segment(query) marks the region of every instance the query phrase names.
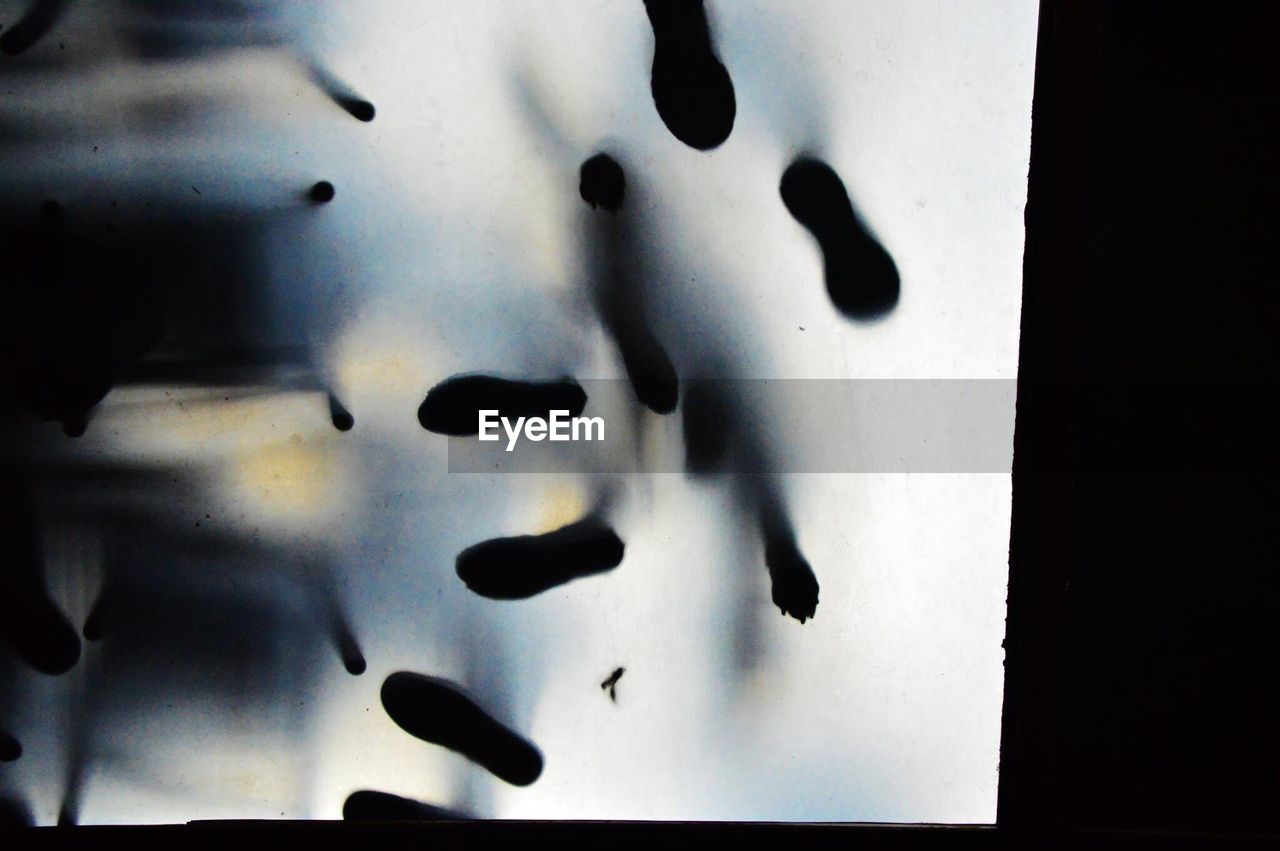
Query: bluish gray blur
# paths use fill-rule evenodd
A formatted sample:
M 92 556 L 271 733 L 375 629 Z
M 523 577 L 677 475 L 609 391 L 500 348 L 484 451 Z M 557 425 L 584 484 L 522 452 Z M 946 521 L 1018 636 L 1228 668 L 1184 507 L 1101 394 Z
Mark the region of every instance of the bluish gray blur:
M 524 0 L 206 3 L 115 0 L 65 4 L 34 43 L 0 61 L 0 226 L 65 229 L 149 282 L 129 298 L 164 302 L 157 339 L 143 357 L 110 362 L 111 388 L 77 429 L 23 410 L 6 420 L 7 458 L 32 519 L 42 586 L 82 641 L 75 666 L 54 677 L 0 647 L 0 726 L 23 743 L 21 759 L 0 764 L 0 795 L 22 803 L 37 824 L 171 822 L 216 818 L 339 818 L 351 792 L 377 789 L 483 818 L 990 822 L 995 819 L 1013 422 L 1036 3 L 1005 0 L 956 3 L 864 0 L 709 0 L 709 30 L 736 92 L 737 116 L 729 139 L 707 153 L 682 144 L 663 126 L 649 89 L 654 37 L 641 0 Z M 685 476 L 681 411 L 663 417 L 635 403 L 622 360 L 591 296 L 605 233 L 579 194 L 579 165 L 601 151 L 623 164 L 627 193 L 614 233 L 653 332 L 683 378 L 801 380 L 903 379 L 992 393 L 956 433 L 944 405 L 921 404 L 911 446 L 936 452 L 914 466 L 883 459 L 897 432 L 867 410 L 876 394 L 790 395 L 757 381 L 725 398 L 753 424 L 741 481 L 769 480 L 753 498 L 779 506 L 821 589 L 815 615 L 803 624 L 773 606 L 761 540 L 729 475 Z M 587 412 L 618 426 L 626 463 L 608 475 L 565 464 L 526 474 L 449 471 L 458 447 L 414 418 L 430 387 L 461 372 L 591 382 Z M 884 318 L 854 322 L 832 307 L 817 244 L 779 199 L 780 175 L 800 155 L 818 157 L 837 170 L 861 219 L 897 263 L 902 298 Z M 401 669 L 449 679 L 542 751 L 546 769 L 530 787 L 511 786 L 458 754 L 410 737 L 384 713 L 378 687 Z M 455 572 L 455 556 L 484 539 L 549 532 L 602 511 L 627 547 L 620 566 L 517 601 L 473 594 Z M 950 452 L 926 441 L 945 436 L 982 449 L 980 465 L 947 467 Z M 871 469 L 829 461 L 860 439 L 880 454 Z M 32 4 L 3 0 L 0 21 L 10 31 Z M 612 698 L 600 684 L 622 666 Z

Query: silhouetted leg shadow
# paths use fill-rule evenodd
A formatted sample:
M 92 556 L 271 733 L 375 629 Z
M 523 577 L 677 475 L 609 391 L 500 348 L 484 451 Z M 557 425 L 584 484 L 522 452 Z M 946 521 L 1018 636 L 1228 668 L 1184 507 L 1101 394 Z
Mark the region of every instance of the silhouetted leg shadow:
M 5 311 L 0 315 L 6 352 L 1 368 L 5 374 L 3 393 L 45 420 L 61 421 L 68 436 L 84 434 L 91 409 L 109 392 L 121 370 L 146 355 L 163 338 L 166 308 L 139 268 L 118 251 L 71 231 L 61 205 L 49 200 L 41 206 L 39 225 L 5 231 L 3 249 L 0 253 L 0 275 L 6 280 Z
M 112 597 L 109 581 L 104 584 L 85 619 L 81 632 L 82 636 L 86 641 L 95 642 L 102 640 L 108 632 L 111 619 Z
M 685 470 L 692 475 L 700 476 L 722 471 L 727 463 L 734 436 L 732 430 L 734 421 L 732 408 L 725 394 L 714 380 L 692 380 L 687 382 L 684 403 L 681 414 L 685 453 Z
M 335 638 L 344 666 L 348 673 L 357 676 L 363 674 L 367 668 L 367 663 L 360 647 L 344 623 L 335 633 Z
M 570 417 L 580 416 L 587 402 L 586 393 L 576 381 L 566 378 L 553 381 L 519 381 L 484 375 L 461 375 L 447 379 L 431 389 L 418 409 L 418 419 L 423 428 L 434 433 L 461 436 L 477 434 L 480 410 L 494 410 L 513 421 L 518 417 L 539 417 L 548 419 L 552 410 L 567 410 Z
M 722 144 L 731 133 L 736 115 L 735 93 L 729 73 L 714 53 L 702 0 L 645 0 L 646 9 L 654 32 L 655 44 L 651 81 L 651 90 L 658 113 L 665 125 L 677 139 L 698 150 L 709 150 Z
M 619 323 L 615 333 L 615 338 L 627 373 L 637 398 L 640 402 L 655 413 L 663 415 L 672 413 L 677 406 L 679 381 L 675 368 L 663 347 L 649 331 L 638 323 L 628 324 Z
M 410 672 L 397 672 L 386 678 L 381 690 L 382 705 L 393 721 L 408 733 L 425 741 L 443 746 L 468 758 L 501 779 L 514 785 L 525 786 L 535 782 L 542 772 L 544 758 L 534 745 L 492 718 L 456 686 L 444 680 Z
M 799 550 L 782 495 L 771 472 L 766 450 L 758 434 L 751 427 L 738 427 L 734 413 L 745 404 L 734 392 L 732 382 L 699 379 L 687 382 L 682 418 L 685 447 L 685 469 L 692 475 L 727 474 L 732 480 L 738 505 L 758 522 L 763 540 L 765 563 L 770 576 L 772 600 L 785 615 L 790 615 L 803 623 L 814 616 L 818 602 L 819 585 L 811 568 Z
M 9 55 L 17 55 L 27 50 L 47 34 L 57 22 L 62 13 L 69 4 L 69 0 L 34 0 L 20 19 L 0 35 L 0 51 Z
M 460 553 L 456 561 L 456 573 L 473 592 L 492 599 L 524 599 L 579 578 L 611 570 L 622 562 L 625 546 L 615 532 L 598 517 L 592 516 L 545 534 L 493 539 L 473 546 Z
M 25 801 L 2 794 L 0 798 L 0 827 L 29 827 L 34 825 L 34 820 L 31 812 Z
M 313 81 L 327 97 L 351 116 L 362 122 L 371 122 L 376 116 L 375 106 L 357 93 L 348 85 L 334 76 L 319 64 L 313 63 L 308 70 Z
M 602 153 L 587 159 L 580 168 L 579 194 L 593 209 L 601 208 L 609 214 L 603 223 L 602 236 L 606 244 L 602 247 L 608 256 L 607 268 L 597 270 L 598 279 L 591 282 L 594 299 L 603 324 L 617 346 L 629 379 L 639 401 L 653 412 L 664 415 L 674 411 L 678 403 L 679 383 L 676 370 L 669 356 L 646 324 L 643 284 L 624 268 L 632 263 L 632 258 L 623 256 L 622 224 L 612 215 L 621 209 L 625 196 L 625 175 L 620 165 L 609 155 Z
M 579 191 L 582 198 L 594 209 L 599 207 L 608 212 L 615 213 L 620 209 L 625 197 L 625 175 L 619 163 L 607 154 L 599 153 L 584 161 L 580 168 L 580 178 Z
M 771 582 L 771 594 L 774 604 L 778 606 L 784 616 L 789 614 L 803 623 L 814 616 L 818 602 L 819 585 L 811 568 L 799 550 L 791 532 L 773 533 L 766 531 L 765 559 Z
M 456 811 L 387 793 L 362 789 L 349 795 L 343 806 L 343 819 L 349 821 L 453 821 L 470 820 L 470 816 Z
M 814 236 L 823 253 L 826 284 L 830 298 L 840 312 L 854 319 L 874 319 L 890 311 L 898 301 L 900 288 L 899 275 L 893 260 L 859 220 L 843 184 L 836 172 L 823 162 L 800 157 L 785 170 L 780 185 L 780 194 L 790 214 Z
M 8 732 L 0 729 L 0 762 L 11 762 L 20 758 L 23 751 L 21 744 L 18 739 Z
M 85 640 L 95 642 L 111 637 L 115 633 L 148 620 L 148 614 L 156 607 L 156 600 L 140 592 L 138 578 L 116 579 L 109 572 L 83 624 L 82 633 Z M 359 676 L 367 670 L 367 664 L 358 640 L 352 630 L 342 606 L 331 588 L 327 588 L 330 579 L 304 572 L 298 574 L 299 581 L 307 583 L 306 593 L 315 596 L 314 604 L 318 619 L 327 633 L 347 672 Z
M 329 601 L 327 606 L 331 635 L 347 672 L 356 676 L 363 674 L 368 667 L 361 648 L 341 608 L 336 601 Z
M 0 636 L 26 664 L 43 673 L 53 675 L 64 673 L 75 665 L 81 653 L 80 641 L 69 621 L 47 594 L 41 575 L 39 553 L 32 521 L 21 495 L 8 490 L 0 507 L 0 538 L 8 549 L 0 569 Z
M 333 394 L 329 393 L 327 398 L 329 407 L 331 422 L 337 430 L 345 432 L 351 430 L 354 425 L 354 418 Z
M 70 670 L 80 657 L 80 643 L 71 624 L 39 585 L 28 579 L 13 583 L 6 581 L 0 593 L 0 635 L 29 666 L 45 674 L 58 675 Z
M 63 421 L 63 433 L 70 437 L 80 437 L 86 432 L 89 418 L 88 412 L 82 411 L 76 411 L 66 415 Z

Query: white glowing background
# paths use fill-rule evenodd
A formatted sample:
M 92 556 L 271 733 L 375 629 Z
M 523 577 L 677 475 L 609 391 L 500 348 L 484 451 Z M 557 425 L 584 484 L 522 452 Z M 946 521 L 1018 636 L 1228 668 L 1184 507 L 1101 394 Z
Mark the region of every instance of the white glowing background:
M 171 171 L 182 202 L 289 206 L 288 191 L 324 177 L 338 197 L 264 256 L 265 280 L 289 298 L 357 426 L 343 435 L 330 427 L 322 394 L 283 392 L 240 401 L 145 388 L 118 389 L 106 399 L 72 453 L 206 468 L 211 474 L 204 504 L 162 507 L 325 550 L 341 568 L 348 612 L 370 668 L 352 678 L 334 657 L 312 692 L 309 726 L 296 738 L 266 719 L 191 713 L 126 732 L 148 759 L 145 773 L 99 770 L 87 779 L 82 822 L 180 821 L 197 818 L 337 818 L 350 791 L 371 788 L 498 818 L 990 822 L 995 820 L 1010 499 L 1010 475 L 794 475 L 785 480 L 800 543 L 823 588 L 816 618 L 803 626 L 772 608 L 761 556 L 724 525 L 724 490 L 671 474 L 633 478 L 613 520 L 628 549 L 620 568 L 517 603 L 476 598 L 453 575 L 453 555 L 482 538 L 546 530 L 577 518 L 590 497 L 581 476 L 450 476 L 443 439 L 420 429 L 414 414 L 427 388 L 457 371 L 622 376 L 609 342 L 583 309 L 577 165 L 603 145 L 625 154 L 678 263 L 741 328 L 743 376 L 810 378 L 1013 378 L 1016 373 L 1036 2 L 710 0 L 712 35 L 737 88 L 738 122 L 722 148 L 701 154 L 677 142 L 659 121 L 648 90 L 652 35 L 640 0 L 381 1 L 336 5 L 307 25 L 308 47 L 379 109 L 372 124 L 357 124 L 316 92 L 293 59 L 276 50 L 231 51 L 158 71 L 107 50 L 40 83 L 79 93 L 60 102 L 64 120 L 105 128 L 94 157 L 38 147 L 18 152 L 27 174 L 96 175 L 99 188 Z M 826 298 L 817 248 L 781 205 L 776 186 L 784 166 L 802 149 L 830 161 L 902 273 L 902 301 L 886 321 L 862 326 L 840 318 Z M 478 696 L 506 695 L 499 717 L 540 746 L 547 768 L 531 788 L 508 787 L 458 756 L 410 738 L 387 718 L 377 699 L 382 679 L 400 668 L 454 678 Z M 220 109 L 159 143 L 110 118 L 138 96 L 164 89 L 209 91 Z M 32 674 L 21 715 L 29 742 L 41 728 L 56 741 L 77 679 L 98 650 L 88 645 L 79 667 L 58 680 Z M 57 817 L 58 760 L 30 746 L 23 760 L 0 769 L 28 794 L 40 824 Z M 739 679 L 728 664 L 734 607 L 742 601 L 760 620 L 753 671 Z M 52 591 L 78 627 L 95 588 L 50 567 Z M 671 417 L 651 424 L 658 451 L 680 453 L 679 421 Z M 627 668 L 612 704 L 598 685 L 618 665 Z M 68 40 L 91 26 L 74 7 L 64 24 Z M 9 109 L 46 109 L 29 89 Z M 82 188 L 86 206 L 107 197 Z

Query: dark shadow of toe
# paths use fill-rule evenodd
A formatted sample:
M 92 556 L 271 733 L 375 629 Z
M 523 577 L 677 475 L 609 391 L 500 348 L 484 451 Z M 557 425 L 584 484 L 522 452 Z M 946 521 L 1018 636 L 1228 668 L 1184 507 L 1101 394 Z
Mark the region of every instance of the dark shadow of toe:
M 445 747 L 468 758 L 501 779 L 514 785 L 525 786 L 535 782 L 542 772 L 543 757 L 535 746 L 491 717 L 457 686 L 445 680 L 409 672 L 397 672 L 386 678 L 381 690 L 381 701 L 390 718 L 404 730 L 419 739 Z
M 826 288 L 833 304 L 844 315 L 857 320 L 871 320 L 885 315 L 895 307 L 899 299 L 900 277 L 894 261 L 859 219 L 840 177 L 826 164 L 814 159 L 802 157 L 791 164 L 784 173 L 780 185 L 781 198 L 791 215 L 813 235 L 823 253 Z
M 343 806 L 343 820 L 350 821 L 452 821 L 468 820 L 470 816 L 459 812 L 387 793 L 362 789 L 349 795 Z
M 645 4 L 655 37 L 654 58 L 651 77 L 651 89 L 657 111 L 664 124 L 678 140 L 698 150 L 709 150 L 722 144 L 730 136 L 736 115 L 736 100 L 732 80 L 727 70 L 714 53 L 702 0 L 646 0 Z
M 569 417 L 580 416 L 585 407 L 588 396 L 576 381 L 568 378 L 551 381 L 521 381 L 486 375 L 458 375 L 445 380 L 430 390 L 418 410 L 418 419 L 423 428 L 434 433 L 456 436 L 476 435 L 479 430 L 479 412 L 483 410 L 498 411 L 498 415 L 514 421 L 519 417 L 538 417 L 549 419 L 551 411 L 567 410 Z
M 456 559 L 456 573 L 473 592 L 492 599 L 524 599 L 579 578 L 611 570 L 622 562 L 625 546 L 612 529 L 597 518 L 590 517 L 546 534 L 493 539 L 473 546 L 463 551 Z

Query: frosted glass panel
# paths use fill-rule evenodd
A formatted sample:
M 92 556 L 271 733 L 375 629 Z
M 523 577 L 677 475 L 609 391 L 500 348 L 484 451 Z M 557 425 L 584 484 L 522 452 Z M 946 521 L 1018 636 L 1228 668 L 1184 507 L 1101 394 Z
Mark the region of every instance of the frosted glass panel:
M 181 822 L 194 819 L 472 818 L 994 822 L 997 785 L 1013 424 L 1036 14 L 1035 2 L 535 0 L 0 3 L 0 208 L 5 288 L 4 533 L 10 545 L 0 604 L 0 794 L 6 819 L 44 824 Z

